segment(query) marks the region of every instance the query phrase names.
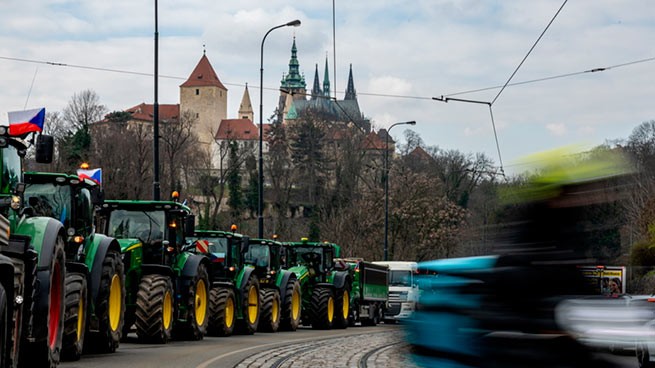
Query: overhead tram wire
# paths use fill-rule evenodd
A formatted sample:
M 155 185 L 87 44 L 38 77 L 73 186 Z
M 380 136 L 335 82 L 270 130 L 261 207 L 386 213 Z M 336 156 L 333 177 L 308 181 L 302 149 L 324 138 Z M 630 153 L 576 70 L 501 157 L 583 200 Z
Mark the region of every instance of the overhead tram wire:
M 583 74 L 601 72 L 642 63 L 655 61 L 655 57 L 646 58 L 604 67 L 598 67 L 581 71 L 516 82 L 507 84 L 506 87 L 510 87 L 535 83 L 551 80 L 581 75 Z M 39 64 L 62 67 L 74 68 L 97 71 L 134 75 L 147 76 L 152 77 L 153 73 L 140 72 L 108 68 L 95 67 L 55 62 L 0 56 L 0 60 L 4 60 Z M 434 100 L 433 96 L 418 96 L 406 95 L 386 94 L 358 91 L 357 94 L 363 96 L 410 99 L 419 100 Z M 447 93 L 439 95 L 442 97 L 448 97 L 469 94 L 502 88 L 503 84 L 489 87 Z M 159 75 L 159 78 L 182 80 L 186 80 L 188 77 L 182 77 L 163 75 Z M 245 84 L 224 82 L 222 84 L 239 87 L 245 87 Z M 264 87 L 264 90 L 279 91 L 280 88 Z

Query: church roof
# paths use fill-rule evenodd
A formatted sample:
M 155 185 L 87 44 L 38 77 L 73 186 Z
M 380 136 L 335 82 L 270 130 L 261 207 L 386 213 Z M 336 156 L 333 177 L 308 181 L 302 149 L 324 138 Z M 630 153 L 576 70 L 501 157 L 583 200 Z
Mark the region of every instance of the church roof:
M 420 161 L 432 161 L 434 160 L 431 155 L 426 152 L 422 147 L 418 146 L 408 154 L 410 156 Z
M 249 94 L 248 87 L 247 82 L 245 88 L 240 105 L 239 112 L 251 112 L 253 111 L 251 101 Z
M 364 139 L 362 143 L 362 148 L 366 150 L 385 150 L 386 143 L 374 132 L 370 132 Z M 390 147 L 392 142 L 388 142 Z
M 215 137 L 216 140 L 259 140 L 259 132 L 257 127 L 250 119 L 222 119 Z
M 301 89 L 306 89 L 306 84 L 304 76 L 300 74 L 299 67 L 299 62 L 297 58 L 297 49 L 295 40 L 294 36 L 291 52 L 292 51 L 291 58 L 289 62 L 289 67 L 288 74 L 284 76 L 281 82 L 281 88 L 288 90 Z
M 227 91 L 227 89 L 222 83 L 218 77 L 211 64 L 204 53 L 202 57 L 189 77 L 180 87 L 194 87 L 215 86 Z
M 131 114 L 133 120 L 137 120 L 141 121 L 152 122 L 154 117 L 154 105 L 152 104 L 140 103 L 142 104 L 137 105 L 126 110 L 125 111 Z M 179 118 L 180 112 L 180 104 L 159 104 L 159 121 L 170 120 L 175 120 Z

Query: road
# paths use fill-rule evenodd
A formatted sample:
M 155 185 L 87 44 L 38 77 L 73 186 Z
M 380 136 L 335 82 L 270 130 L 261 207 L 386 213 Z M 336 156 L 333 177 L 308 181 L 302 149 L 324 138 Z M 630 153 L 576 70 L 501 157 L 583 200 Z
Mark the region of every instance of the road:
M 80 361 L 62 363 L 61 368 L 125 368 L 129 367 L 150 368 L 187 368 L 234 367 L 238 368 L 257 367 L 295 368 L 326 367 L 410 368 L 414 367 L 409 358 L 402 328 L 396 325 L 380 325 L 375 327 L 357 327 L 340 330 L 319 331 L 301 327 L 297 332 L 280 332 L 275 334 L 259 333 L 251 336 L 237 335 L 225 338 L 206 337 L 203 341 L 175 341 L 165 345 L 149 345 L 136 343 L 136 335 L 131 334 L 128 342 L 122 344 L 115 354 L 99 355 L 84 355 Z M 637 368 L 636 358 L 628 354 L 621 355 L 601 354 L 607 359 L 622 367 Z

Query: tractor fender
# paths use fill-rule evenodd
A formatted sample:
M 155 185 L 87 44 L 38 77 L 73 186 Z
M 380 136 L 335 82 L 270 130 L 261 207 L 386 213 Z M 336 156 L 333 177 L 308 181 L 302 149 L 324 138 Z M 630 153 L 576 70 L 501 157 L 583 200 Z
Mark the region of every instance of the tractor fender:
M 171 277 L 173 281 L 175 278 L 174 272 L 172 268 L 168 266 L 164 265 L 154 264 L 142 264 L 141 268 L 142 276 L 153 274 L 158 274 Z
M 345 271 L 337 271 L 334 276 L 333 282 L 335 289 L 339 289 L 343 288 L 346 284 L 351 282 L 349 273 Z
M 31 239 L 30 244 L 38 254 L 38 262 L 37 271 L 49 271 L 53 256 L 53 253 L 56 245 L 57 237 L 60 236 L 65 240 L 63 225 L 58 221 L 54 219 L 46 217 L 25 217 L 19 222 L 18 227 L 14 232 L 17 234 L 28 235 Z
M 102 277 L 103 263 L 108 251 L 111 249 L 116 251 L 121 255 L 121 248 L 118 242 L 113 238 L 99 234 L 95 234 L 94 240 L 86 251 L 87 256 L 86 263 L 90 268 L 90 288 L 92 301 L 97 304 L 97 298 Z
M 178 288 L 178 290 L 187 290 L 189 287 L 193 279 L 197 274 L 197 270 L 200 264 L 204 264 L 209 272 L 209 260 L 205 255 L 192 254 L 187 258 L 181 271 Z
M 244 268 L 243 274 L 239 286 L 239 292 L 241 296 L 242 301 L 246 299 L 245 292 L 244 288 L 248 281 L 251 275 L 254 271 L 254 268 L 252 268 L 246 267 L 248 268 Z
M 330 283 L 317 283 L 315 286 L 315 288 L 320 288 L 318 287 L 325 288 L 329 288 L 333 290 L 335 289 L 335 285 L 334 285 Z
M 289 282 L 295 281 L 297 279 L 294 273 L 289 271 L 283 270 L 283 274 L 281 282 L 279 287 L 280 295 L 280 305 L 284 305 L 285 301 L 286 292 L 286 288 Z

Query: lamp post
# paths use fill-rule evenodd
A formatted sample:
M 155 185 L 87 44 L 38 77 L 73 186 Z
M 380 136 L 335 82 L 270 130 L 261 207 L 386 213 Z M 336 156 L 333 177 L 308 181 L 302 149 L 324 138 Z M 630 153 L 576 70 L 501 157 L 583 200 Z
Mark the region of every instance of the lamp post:
M 417 123 L 414 121 L 408 121 L 406 122 L 400 122 L 393 124 L 387 129 L 387 133 L 385 137 L 385 143 L 384 166 L 384 187 L 385 203 L 384 234 L 384 261 L 388 261 L 388 198 L 389 167 L 388 158 L 389 138 L 390 132 L 392 128 L 398 125 L 414 125 Z
M 260 95 L 259 118 L 259 170 L 258 193 L 258 235 L 260 239 L 263 238 L 263 227 L 264 223 L 263 218 L 263 161 L 263 56 L 265 40 L 269 33 L 276 29 L 289 26 L 297 27 L 301 25 L 301 20 L 293 20 L 293 21 L 273 27 L 267 31 L 263 38 L 261 43 L 260 62 Z

